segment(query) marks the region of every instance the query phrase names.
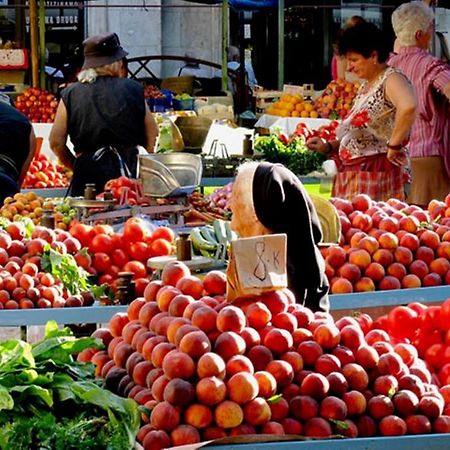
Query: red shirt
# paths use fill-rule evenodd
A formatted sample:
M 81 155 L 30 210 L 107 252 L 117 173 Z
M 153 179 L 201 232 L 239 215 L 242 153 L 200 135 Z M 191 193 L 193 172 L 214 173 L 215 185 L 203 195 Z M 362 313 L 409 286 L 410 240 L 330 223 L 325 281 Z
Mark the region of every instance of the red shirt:
M 447 171 L 450 176 L 450 107 L 446 97 L 443 93 L 443 89 L 450 81 L 450 66 L 429 54 L 426 50 L 415 47 L 402 47 L 397 54 L 392 56 L 389 61 L 389 65 L 402 71 L 410 80 L 414 86 L 418 104 L 418 113 L 411 132 L 410 141 L 408 146 L 411 158 L 418 157 L 441 156 L 445 163 Z

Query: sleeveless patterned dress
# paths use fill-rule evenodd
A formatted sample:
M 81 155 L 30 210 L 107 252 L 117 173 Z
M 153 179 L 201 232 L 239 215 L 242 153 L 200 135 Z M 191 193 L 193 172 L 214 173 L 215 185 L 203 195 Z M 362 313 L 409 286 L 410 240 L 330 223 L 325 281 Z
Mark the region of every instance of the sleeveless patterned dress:
M 336 131 L 340 144 L 338 156 L 338 165 L 339 171 L 334 180 L 332 196 L 349 199 L 357 194 L 364 193 L 370 196 L 373 200 L 384 201 L 390 198 L 404 199 L 404 169 L 394 165 L 387 160 L 387 145 L 394 125 L 395 115 L 395 108 L 385 96 L 385 85 L 387 77 L 397 70 L 388 67 L 379 77 L 372 86 L 368 88 L 366 83 L 362 85 L 349 114 L 342 122 Z

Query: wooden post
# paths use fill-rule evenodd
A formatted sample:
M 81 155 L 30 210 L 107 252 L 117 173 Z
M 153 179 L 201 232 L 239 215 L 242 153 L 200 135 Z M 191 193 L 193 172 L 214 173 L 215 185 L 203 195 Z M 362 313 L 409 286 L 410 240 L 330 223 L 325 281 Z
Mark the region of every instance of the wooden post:
M 31 52 L 31 83 L 33 87 L 37 87 L 39 84 L 39 72 L 38 49 L 38 39 L 37 16 L 37 4 L 36 0 L 29 0 L 29 8 L 30 30 Z
M 39 68 L 40 80 L 39 84 L 41 89 L 45 89 L 45 79 L 46 81 L 45 65 L 46 61 L 45 60 L 46 47 L 45 46 L 45 0 L 39 0 L 39 19 L 38 23 L 39 27 Z
M 285 0 L 278 0 L 278 89 L 281 90 L 283 89 L 284 81 L 284 56 L 285 42 L 284 38 L 285 28 L 284 24 L 285 18 L 285 10 L 284 12 Z
M 222 90 L 227 92 L 228 88 L 228 63 L 227 50 L 229 45 L 228 32 L 229 13 L 228 4 L 228 0 L 223 0 L 222 9 Z

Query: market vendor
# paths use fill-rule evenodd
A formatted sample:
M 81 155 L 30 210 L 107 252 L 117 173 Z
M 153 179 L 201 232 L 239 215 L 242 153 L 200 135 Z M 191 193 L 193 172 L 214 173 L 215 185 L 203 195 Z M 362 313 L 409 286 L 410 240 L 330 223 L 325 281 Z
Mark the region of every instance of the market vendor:
M 90 37 L 83 42 L 84 54 L 84 63 L 77 82 L 64 89 L 61 94 L 62 100 L 59 105 L 49 139 L 51 148 L 63 164 L 73 170 L 73 178 L 69 191 L 70 196 L 82 196 L 86 183 L 95 183 L 97 192 L 102 192 L 107 181 L 123 175 L 136 178 L 139 145 L 150 153 L 154 152 L 159 132 L 158 127 L 145 102 L 143 88 L 138 82 L 125 78 L 124 64 L 127 53 L 121 46 L 117 34 L 108 33 Z M 75 155 L 67 146 L 68 135 L 73 143 Z
M 20 112 L 5 101 L 0 101 L 0 202 L 3 203 L 4 199 L 18 193 L 35 153 L 36 143 L 35 135 L 31 124 L 27 117 Z
M 415 89 L 419 101 L 417 118 L 412 129 L 411 137 L 408 147 L 411 159 L 412 184 L 408 197 L 408 202 L 426 207 L 431 200 L 435 199 L 443 201 L 450 191 L 450 110 L 449 106 L 450 94 L 450 66 L 446 63 L 431 55 L 428 50 L 433 34 L 434 13 L 432 9 L 420 0 L 403 4 L 395 10 L 392 16 L 392 24 L 397 37 L 398 45 L 398 53 L 391 58 L 389 62 L 392 66 L 403 72 L 411 81 Z
M 281 164 L 249 162 L 240 166 L 233 186 L 231 201 L 232 218 L 231 226 L 242 238 L 268 234 L 283 233 L 287 234 L 287 264 L 288 286 L 294 293 L 298 302 L 314 310 L 329 310 L 328 283 L 325 273 L 325 264 L 317 245 L 322 240 L 322 230 L 315 208 L 303 185 L 293 173 Z
M 389 54 L 389 46 L 380 30 L 375 25 L 365 22 L 346 29 L 343 33 L 339 43 L 339 52 L 346 57 L 350 70 L 365 81 L 361 87 L 351 109 L 336 131 L 337 140 L 329 143 L 319 138 L 309 139 L 305 144 L 312 150 L 326 154 L 337 162 L 338 172 L 334 179 L 332 196 L 350 199 L 357 194 L 365 193 L 375 200 L 386 200 L 390 198 L 404 199 L 404 184 L 406 180 L 407 154 L 405 147 L 415 117 L 417 105 L 416 98 L 411 84 L 402 73 L 388 66 L 386 62 Z

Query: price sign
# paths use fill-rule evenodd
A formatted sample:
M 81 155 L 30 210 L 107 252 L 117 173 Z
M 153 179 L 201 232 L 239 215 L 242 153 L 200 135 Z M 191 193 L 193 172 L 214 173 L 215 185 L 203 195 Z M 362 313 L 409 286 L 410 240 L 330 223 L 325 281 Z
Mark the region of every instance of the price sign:
M 286 250 L 287 236 L 284 234 L 275 234 L 235 240 L 231 242 L 231 257 L 227 272 L 227 295 L 228 301 L 232 301 L 238 297 L 244 297 L 261 295 L 262 293 L 287 287 L 286 262 Z

